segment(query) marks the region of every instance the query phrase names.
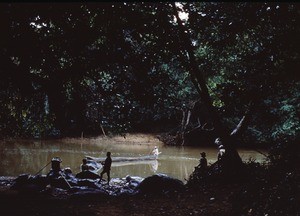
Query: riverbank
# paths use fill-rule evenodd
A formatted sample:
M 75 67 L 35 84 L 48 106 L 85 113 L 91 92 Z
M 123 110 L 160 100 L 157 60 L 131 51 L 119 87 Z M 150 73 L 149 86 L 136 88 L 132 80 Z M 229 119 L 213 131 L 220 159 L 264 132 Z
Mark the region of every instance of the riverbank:
M 98 144 L 99 142 L 104 143 L 112 143 L 116 144 L 121 143 L 121 144 L 125 142 L 132 144 L 139 145 L 150 145 L 154 143 L 159 143 L 162 145 L 164 144 L 158 139 L 159 135 L 158 134 L 154 134 L 134 133 L 125 133 L 121 135 L 105 136 L 90 137 L 74 138 L 67 138 L 69 137 L 58 139 L 62 142 L 69 143 L 92 144 Z
M 54 142 L 68 143 L 81 144 L 85 145 L 88 144 L 109 143 L 107 144 L 113 143 L 115 144 L 127 142 L 132 144 L 141 145 L 150 145 L 153 143 L 160 143 L 162 146 L 163 144 L 164 143 L 159 140 L 159 134 L 155 134 L 149 133 L 150 134 L 140 133 L 125 133 L 121 135 L 104 136 L 88 137 L 78 137 L 74 138 L 70 137 L 57 138 L 37 139 L 30 138 L 26 139 L 20 138 L 13 138 L 1 139 L 0 142 L 14 142 L 18 141 L 31 143 L 30 142 Z
M 74 216 L 90 215 L 94 216 L 99 215 L 123 215 L 148 216 L 159 215 L 180 215 L 184 216 L 188 215 L 223 216 L 259 216 L 264 215 L 280 216 L 284 215 L 295 216 L 300 215 L 300 210 L 299 206 L 300 198 L 300 175 L 299 168 L 290 164 L 286 164 L 280 167 L 279 165 L 268 167 L 253 163 L 246 164 L 245 171 L 247 177 L 242 179 L 230 178 L 230 182 L 220 178 L 210 182 L 201 181 L 191 182 L 185 186 L 185 190 L 178 192 L 171 191 L 166 193 L 152 195 L 148 194 L 113 196 L 99 196 L 99 194 L 82 194 L 79 196 L 73 196 L 67 190 L 53 189 L 51 193 L 22 193 L 9 189 L 15 177 L 0 177 L 0 201 L 1 205 L 0 214 L 6 216 L 36 215 L 51 216 L 55 215 Z

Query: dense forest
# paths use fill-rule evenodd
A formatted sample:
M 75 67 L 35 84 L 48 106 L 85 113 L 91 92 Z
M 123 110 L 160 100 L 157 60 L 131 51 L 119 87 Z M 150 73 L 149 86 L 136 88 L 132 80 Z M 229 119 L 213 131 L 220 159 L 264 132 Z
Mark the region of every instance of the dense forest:
M 98 2 L 91 3 L 79 2 L 75 3 L 0 3 L 0 21 L 2 29 L 0 51 L 0 139 L 13 138 L 33 138 L 42 139 L 105 136 L 121 134 L 126 138 L 126 134 L 138 132 L 156 134 L 165 143 L 173 145 L 203 145 L 217 143 L 226 153 L 213 164 L 199 163 L 187 181 L 185 194 L 165 193 L 170 199 L 161 199 L 172 207 L 166 207 L 165 213 L 150 196 L 125 199 L 121 207 L 126 211 L 119 216 L 132 211 L 169 215 L 266 215 L 299 215 L 300 189 L 299 185 L 300 177 L 299 167 L 300 157 L 300 78 L 299 74 L 300 55 L 299 26 L 300 4 L 276 2 Z M 80 215 L 91 212 L 96 215 L 96 206 L 91 209 L 91 203 L 82 205 L 59 201 L 57 205 L 47 207 L 48 200 L 37 198 L 37 204 L 29 199 L 15 199 L 11 193 L 3 195 L 0 186 L 0 199 L 7 212 L 16 211 L 21 214 L 41 208 L 43 216 L 57 214 L 55 206 L 61 207 L 61 212 L 71 211 L 70 215 Z M 242 161 L 236 149 L 244 145 L 252 148 L 267 147 L 266 163 L 259 164 L 254 160 Z M 101 201 L 97 205 L 105 205 L 99 211 L 112 211 L 111 199 L 106 203 Z M 149 190 L 157 189 L 160 185 L 154 182 Z M 19 208 L 11 208 L 10 202 Z M 84 211 L 74 212 L 77 207 Z M 140 202 L 140 207 L 134 204 Z
M 299 4 L 270 2 L 266 3 L 230 3 L 204 2 L 162 3 L 107 2 L 103 3 L 25 3 L 0 4 L 2 35 L 0 50 L 1 57 L 0 74 L 0 133 L 1 137 L 32 137 L 39 138 L 72 136 L 73 137 L 132 132 L 166 132 L 170 134 L 180 134 L 182 142 L 184 135 L 192 132 L 206 136 L 213 129 L 221 131 L 232 130 L 247 117 L 246 128 L 241 139 L 243 143 L 267 144 L 283 139 L 292 139 L 300 130 L 300 81 L 297 72 L 299 68 Z

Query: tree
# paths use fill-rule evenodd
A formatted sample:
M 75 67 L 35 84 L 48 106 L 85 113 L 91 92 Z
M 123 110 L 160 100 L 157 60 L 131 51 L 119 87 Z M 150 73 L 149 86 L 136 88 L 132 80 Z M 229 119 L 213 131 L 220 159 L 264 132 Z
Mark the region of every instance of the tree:
M 258 3 L 192 3 L 181 3 L 183 12 L 187 12 L 188 16 L 183 27 L 187 30 L 189 41 L 183 39 L 186 35 L 178 36 L 181 29 L 175 21 L 173 8 L 167 3 L 104 3 L 86 4 L 82 3 L 70 4 L 1 4 L 1 21 L 5 30 L 1 46 L 1 55 L 3 62 L 1 66 L 1 111 L 9 115 L 1 115 L 2 131 L 6 133 L 31 136 L 43 130 L 45 134 L 55 134 L 79 136 L 83 133 L 102 134 L 101 126 L 107 131 L 154 130 L 162 124 L 162 128 L 172 128 L 181 122 L 183 111 L 190 117 L 189 124 L 183 124 L 182 130 L 198 132 L 206 129 L 205 133 L 215 135 L 209 131 L 213 121 L 221 121 L 221 129 L 215 129 L 228 134 L 237 125 L 244 115 L 250 101 L 255 101 L 249 128 L 238 141 L 263 143 L 287 133 L 294 134 L 299 130 L 297 126 L 297 98 L 297 88 L 299 81 L 295 77 L 299 57 L 296 36 L 300 30 L 297 24 L 298 6 L 294 4 Z M 195 110 L 188 115 L 189 106 L 195 104 Z M 38 128 L 30 122 L 40 121 Z M 206 115 L 214 107 L 214 114 Z M 289 100 L 285 100 L 288 94 L 293 96 Z M 204 98 L 210 98 L 199 100 L 199 93 Z M 25 115 L 17 115 L 13 113 L 22 113 Z M 294 86 L 291 90 L 286 86 Z
M 183 24 L 178 14 L 175 3 L 172 3 L 172 5 L 176 19 L 177 19 L 178 27 L 180 28 L 181 38 L 183 41 L 184 45 L 188 54 L 190 67 L 190 71 L 192 79 L 195 79 L 193 83 L 195 83 L 200 95 L 201 99 L 208 108 L 211 114 L 212 119 L 212 123 L 217 135 L 221 138 L 224 146 L 226 150 L 226 155 L 225 153 L 226 160 L 225 160 L 228 164 L 228 166 L 232 166 L 241 163 L 241 159 L 238 154 L 233 143 L 232 136 L 237 134 L 241 130 L 242 126 L 245 122 L 246 117 L 245 115 L 239 124 L 233 132 L 229 135 L 222 123 L 219 116 L 214 107 L 206 85 L 206 83 L 202 74 L 198 67 L 194 54 L 194 51 L 190 40 L 187 34 L 187 30 L 184 29 Z

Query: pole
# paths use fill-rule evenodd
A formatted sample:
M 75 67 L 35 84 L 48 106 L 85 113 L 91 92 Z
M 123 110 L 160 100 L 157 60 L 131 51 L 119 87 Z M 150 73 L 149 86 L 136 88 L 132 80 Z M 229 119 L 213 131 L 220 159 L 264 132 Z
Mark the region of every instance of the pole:
M 72 187 L 62 174 L 59 175 L 64 179 L 64 180 L 67 184 L 70 190 Z
M 37 175 L 38 174 L 51 163 L 51 161 L 49 162 L 42 168 L 34 175 Z

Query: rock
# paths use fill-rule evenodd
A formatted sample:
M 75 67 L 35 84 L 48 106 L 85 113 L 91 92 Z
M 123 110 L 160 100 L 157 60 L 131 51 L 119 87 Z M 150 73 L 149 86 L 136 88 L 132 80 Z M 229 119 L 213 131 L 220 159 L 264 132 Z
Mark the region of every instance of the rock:
M 21 174 L 15 179 L 13 185 L 12 183 L 11 189 L 21 191 L 19 192 L 34 193 L 39 192 L 45 189 L 47 185 L 49 182 L 46 176 L 42 175 L 43 176 L 38 175 L 36 176 L 32 176 L 28 174 Z
M 80 186 L 86 186 L 90 188 L 98 189 L 99 187 L 100 186 L 96 183 L 98 182 L 92 179 L 80 179 L 77 181 L 79 187 Z
M 157 174 L 146 178 L 138 185 L 137 190 L 141 193 L 154 194 L 158 194 L 166 192 L 182 191 L 184 189 L 184 185 L 183 182 L 177 179 L 175 179 L 163 174 Z
M 145 179 L 137 176 L 127 176 L 124 178 L 120 178 L 114 179 L 113 177 L 108 185 L 107 181 L 99 182 L 99 180 L 92 172 L 84 171 L 75 177 L 72 175 L 64 177 L 63 175 L 57 177 L 49 176 L 33 176 L 26 174 L 21 175 L 15 180 L 12 188 L 29 194 L 33 192 L 47 194 L 52 194 L 54 190 L 62 189 L 75 196 L 83 196 L 85 197 L 96 196 L 95 194 L 114 196 L 130 196 L 138 193 L 157 194 L 163 193 L 168 194 L 176 191 L 180 191 L 184 189 L 184 185 L 182 181 L 170 177 L 162 174 L 153 175 Z
M 71 197 L 73 199 L 89 199 L 93 198 L 94 199 L 99 199 L 106 198 L 110 195 L 109 194 L 106 190 L 100 188 L 96 189 L 89 188 L 85 187 L 74 187 L 76 188 L 72 188 L 72 192 Z
M 62 177 L 57 177 L 59 178 L 51 178 L 50 180 L 50 184 L 52 187 L 64 189 L 66 190 L 70 188 L 70 184 L 69 181 L 68 183 L 66 179 Z
M 76 175 L 75 177 L 79 179 L 98 179 L 101 177 L 93 172 L 89 171 L 83 171 L 77 174 Z

